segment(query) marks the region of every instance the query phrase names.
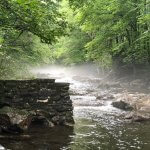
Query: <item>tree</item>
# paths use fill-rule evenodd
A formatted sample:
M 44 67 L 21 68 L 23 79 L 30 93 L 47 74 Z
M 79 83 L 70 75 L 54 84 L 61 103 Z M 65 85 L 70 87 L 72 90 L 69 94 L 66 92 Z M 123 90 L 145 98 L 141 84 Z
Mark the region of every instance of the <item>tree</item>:
M 63 17 L 59 12 L 59 1 L 43 0 L 44 1 L 38 0 L 0 0 L 0 21 L 1 19 L 0 26 L 0 68 L 1 78 L 8 78 L 13 77 L 17 74 L 21 72 L 21 70 L 26 70 L 25 67 L 28 64 L 34 64 L 46 62 L 50 62 L 52 58 L 51 56 L 51 52 L 48 45 L 45 44 L 50 44 L 57 41 L 58 37 L 65 33 L 66 22 L 64 21 Z M 40 39 L 42 42 L 41 44 Z
M 64 0 L 61 4 L 61 12 L 66 15 L 65 16 L 66 20 L 68 23 L 66 35 L 60 38 L 58 42 L 52 46 L 52 49 L 54 53 L 54 58 L 56 59 L 56 63 L 68 65 L 80 64 L 86 61 L 87 61 L 86 54 L 85 46 L 87 42 L 88 42 L 90 38 L 88 34 L 81 30 L 77 21 L 76 14 L 76 12 L 75 12 L 70 8 L 67 0 Z
M 20 32 L 20 34 L 25 31 L 26 31 L 30 32 L 39 37 L 45 42 L 47 43 L 51 43 L 57 39 L 57 37 L 58 37 L 64 33 L 64 29 L 66 25 L 62 18 L 61 13 L 60 15 L 59 10 L 58 1 L 54 2 L 51 0 L 42 0 L 44 1 L 36 0 L 1 0 L 0 2 L 1 18 L 0 16 L 1 22 L 0 26 L 3 30 L 11 28 Z
M 148 64 L 150 63 L 149 59 L 150 49 L 150 37 L 149 39 L 150 33 L 150 26 L 149 9 L 150 3 L 146 0 L 104 0 L 106 1 L 100 0 L 91 0 L 85 1 L 75 0 L 69 0 L 71 5 L 73 9 L 78 10 L 79 19 L 81 29 L 92 37 L 92 40 L 85 45 L 87 49 L 89 56 L 98 61 L 105 63 L 104 59 L 112 58 L 112 62 L 117 62 L 117 64 L 121 66 L 128 65 L 134 68 L 137 65 Z M 106 63 L 110 64 L 107 60 L 106 62 Z M 111 57 L 105 57 L 109 55 Z

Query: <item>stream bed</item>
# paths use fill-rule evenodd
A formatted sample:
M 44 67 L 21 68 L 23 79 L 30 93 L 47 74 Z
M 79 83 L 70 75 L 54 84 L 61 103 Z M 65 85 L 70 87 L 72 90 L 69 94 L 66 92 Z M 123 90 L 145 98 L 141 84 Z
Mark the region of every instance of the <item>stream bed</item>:
M 106 94 L 117 94 L 117 92 L 108 91 L 104 89 L 99 88 L 99 82 L 100 78 L 93 77 L 81 76 L 73 75 L 68 77 L 61 73 L 55 73 L 48 76 L 51 78 L 57 78 L 58 83 L 61 81 L 70 83 L 70 92 L 71 98 L 73 102 L 74 108 L 74 113 L 75 125 L 72 127 L 55 127 L 50 129 L 42 128 L 38 126 L 30 129 L 29 133 L 24 134 L 19 136 L 17 135 L 13 136 L 5 135 L 0 135 L 0 143 L 2 146 L 2 149 L 0 145 L 0 150 L 48 150 L 150 150 L 150 122 L 140 123 L 130 123 L 126 121 L 122 117 L 126 112 L 115 108 L 110 104 L 115 100 L 110 97 Z M 104 97 L 102 100 L 97 99 L 97 97 L 101 92 L 101 95 L 106 95 L 107 98 Z

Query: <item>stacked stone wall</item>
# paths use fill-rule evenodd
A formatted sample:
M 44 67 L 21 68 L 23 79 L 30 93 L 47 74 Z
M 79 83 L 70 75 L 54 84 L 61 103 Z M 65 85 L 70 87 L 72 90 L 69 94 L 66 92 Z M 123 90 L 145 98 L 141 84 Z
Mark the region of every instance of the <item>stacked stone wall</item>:
M 73 111 L 72 102 L 69 95 L 69 83 L 56 83 L 54 79 L 34 79 L 32 80 L 0 80 L 0 102 L 4 103 L 5 105 L 7 104 L 12 107 L 19 109 L 25 109 L 29 111 L 35 111 L 41 113 L 45 113 L 47 118 L 55 124 L 58 124 L 73 123 Z

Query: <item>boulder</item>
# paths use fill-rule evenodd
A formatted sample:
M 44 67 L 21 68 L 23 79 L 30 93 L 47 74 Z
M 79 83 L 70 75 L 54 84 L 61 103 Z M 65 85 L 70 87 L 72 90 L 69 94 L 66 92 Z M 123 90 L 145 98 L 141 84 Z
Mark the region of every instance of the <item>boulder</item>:
M 141 112 L 133 111 L 131 112 L 125 116 L 125 119 L 132 120 L 130 121 L 136 122 L 149 121 L 150 119 L 150 114 Z
M 32 120 L 32 117 L 29 112 L 25 110 L 21 110 L 9 107 L 10 106 L 4 106 L 4 107 L 0 109 L 0 124 L 1 132 L 14 133 L 14 134 L 19 133 L 21 133 L 28 129 L 29 126 Z
M 37 116 L 37 115 L 33 117 L 32 120 L 31 125 L 39 125 L 43 127 L 43 126 L 49 128 L 54 127 L 54 124 L 50 121 L 44 116 Z
M 112 102 L 113 107 L 115 107 L 119 109 L 126 110 L 124 111 L 129 111 L 133 110 L 133 107 L 129 104 L 123 101 L 115 101 L 117 102 Z
M 134 103 L 134 110 L 130 112 L 130 113 L 125 116 L 125 119 L 129 119 L 136 122 L 146 121 L 150 120 L 150 97 L 148 94 L 147 96 L 143 95 L 139 95 L 136 97 L 138 97 L 136 101 Z

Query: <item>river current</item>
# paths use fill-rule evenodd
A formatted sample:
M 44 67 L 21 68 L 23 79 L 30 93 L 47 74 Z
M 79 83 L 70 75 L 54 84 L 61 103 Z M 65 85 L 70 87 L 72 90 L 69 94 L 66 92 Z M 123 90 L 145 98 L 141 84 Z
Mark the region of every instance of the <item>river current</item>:
M 49 78 L 56 78 L 56 82 L 70 82 L 70 92 L 71 98 L 73 102 L 74 108 L 74 113 L 75 125 L 72 127 L 55 127 L 51 129 L 41 128 L 37 126 L 32 129 L 27 133 L 23 135 L 17 136 L 19 135 L 14 136 L 0 135 L 0 144 L 8 150 L 71 150 L 150 150 L 150 126 L 149 122 L 143 123 L 130 123 L 126 121 L 122 117 L 126 112 L 120 110 L 113 107 L 111 104 L 113 100 L 109 94 L 117 94 L 117 92 L 111 93 L 105 89 L 100 88 L 99 85 L 101 78 L 93 77 L 95 76 L 77 75 L 76 74 L 69 76 L 64 74 L 58 71 L 57 73 L 49 74 Z M 103 99 L 100 100 L 96 98 L 99 95 L 103 95 Z M 1 146 L 0 150 L 2 150 Z

